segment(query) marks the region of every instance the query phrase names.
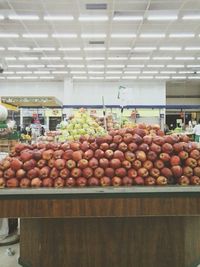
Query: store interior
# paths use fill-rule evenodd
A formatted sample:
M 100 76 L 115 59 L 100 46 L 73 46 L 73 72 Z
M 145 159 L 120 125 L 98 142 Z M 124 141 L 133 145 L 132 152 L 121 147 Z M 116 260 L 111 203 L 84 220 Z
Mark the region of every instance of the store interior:
M 96 267 L 116 265 L 120 267 L 144 267 L 148 261 L 149 267 L 164 267 L 199 267 L 198 249 L 200 245 L 192 230 L 200 228 L 198 198 L 200 190 L 200 62 L 200 1 L 195 0 L 29 0 L 0 0 L 0 203 L 3 207 L 0 213 L 0 267 L 54 267 Z M 137 229 L 137 219 L 141 224 L 141 228 L 144 233 L 145 250 L 140 249 L 132 255 L 128 248 L 135 244 L 142 245 L 140 237 L 131 233 L 129 239 L 127 226 L 132 222 Z M 159 258 L 148 252 L 153 235 L 145 230 L 150 219 L 156 231 L 155 239 L 161 252 Z M 53 241 L 61 239 L 58 233 L 53 234 L 58 226 L 64 232 L 61 244 L 66 251 L 66 255 L 53 245 Z M 161 242 L 163 229 L 169 232 L 168 239 L 175 245 L 171 247 Z M 183 227 L 173 236 L 171 230 L 177 228 L 179 221 L 183 216 Z M 120 250 L 117 246 L 121 237 L 127 244 L 126 248 Z M 114 229 L 119 229 L 123 225 L 124 236 L 116 235 Z M 49 261 L 42 254 L 48 253 L 53 255 L 54 250 L 57 261 L 49 256 Z M 76 250 L 66 244 L 68 235 Z M 107 245 L 105 254 L 101 252 L 103 242 Z M 107 251 L 110 243 L 113 247 L 112 256 Z M 88 253 L 94 247 L 94 260 Z M 106 230 L 110 229 L 111 237 L 109 241 Z M 98 235 L 96 227 L 101 229 L 102 235 Z M 80 230 L 80 241 L 77 235 L 76 228 Z M 184 259 L 178 256 L 187 252 Z M 180 247 L 180 253 L 176 250 L 175 246 Z M 81 247 L 84 242 L 85 250 Z M 164 257 L 170 261 L 163 261 Z

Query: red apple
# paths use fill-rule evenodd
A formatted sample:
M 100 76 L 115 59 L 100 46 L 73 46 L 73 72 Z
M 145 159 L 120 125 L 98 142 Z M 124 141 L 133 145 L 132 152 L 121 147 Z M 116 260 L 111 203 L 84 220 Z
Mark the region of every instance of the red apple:
M 124 167 L 126 169 L 130 169 L 131 167 L 132 166 L 130 161 L 126 160 L 125 159 L 122 163 L 122 167 Z
M 105 169 L 105 175 L 108 177 L 112 178 L 114 176 L 114 172 L 115 173 L 113 168 L 108 167 L 108 168 Z
M 104 169 L 100 167 L 97 167 L 94 171 L 94 175 L 96 178 L 100 178 L 104 176 Z
M 190 183 L 193 185 L 200 185 L 200 177 L 198 176 L 192 176 L 190 179 Z
M 93 175 L 93 169 L 89 167 L 86 167 L 86 168 L 82 170 L 82 173 L 83 177 L 88 178 L 92 177 Z
M 61 170 L 65 167 L 66 161 L 64 159 L 56 159 L 55 162 L 54 167 L 55 165 L 55 168 L 59 169 L 57 170 Z
M 119 150 L 123 152 L 127 151 L 128 147 L 126 143 L 125 142 L 121 142 L 118 146 L 118 150 Z
M 10 168 L 4 171 L 4 178 L 8 179 L 16 177 L 15 176 L 15 171 Z
M 61 188 L 65 186 L 65 180 L 63 178 L 59 177 L 53 180 L 53 184 L 55 188 Z
M 164 176 L 159 176 L 156 180 L 156 184 L 159 185 L 167 185 L 168 181 L 166 177 Z
M 53 157 L 56 159 L 61 159 L 64 153 L 64 151 L 62 150 L 58 150 L 54 151 Z
M 136 158 L 142 162 L 146 161 L 147 158 L 145 152 L 143 151 L 138 150 L 137 152 L 136 150 Z
M 30 187 L 31 183 L 31 180 L 27 178 L 22 178 L 19 183 L 19 186 L 22 188 L 26 188 Z
M 191 168 L 192 167 L 187 166 L 183 167 L 183 175 L 184 175 L 188 177 L 194 176 L 193 175 L 193 169 Z
M 159 159 L 154 162 L 154 167 L 159 168 L 157 169 L 162 169 L 164 166 L 164 162 L 161 160 Z
M 17 153 L 20 152 L 26 148 L 26 144 L 18 143 L 17 143 L 14 148 Z
M 90 159 L 88 165 L 90 167 L 93 169 L 97 168 L 98 166 L 98 160 L 97 159 L 93 157 L 93 158 Z
M 121 167 L 121 161 L 117 158 L 113 158 L 115 159 L 111 159 L 110 162 L 110 167 L 114 169 L 116 169 L 120 167 Z
M 160 152 L 159 158 L 164 162 L 169 162 L 170 160 L 170 155 L 167 153 L 162 152 L 161 154 Z M 178 164 L 173 164 L 176 165 Z
M 132 186 L 133 182 L 133 179 L 127 176 L 126 176 L 122 178 L 122 185 L 127 186 Z
M 74 187 L 76 184 L 76 180 L 72 177 L 70 177 L 66 179 L 66 183 L 65 183 L 67 187 Z
M 37 167 L 41 168 L 45 166 L 47 163 L 47 161 L 43 159 L 40 159 L 37 163 Z
M 73 150 L 71 149 L 69 149 L 65 151 L 62 156 L 63 159 L 68 160 L 72 159 Z
M 71 149 L 70 148 L 70 144 L 67 142 L 64 143 L 60 145 L 62 146 L 60 148 L 64 151 Z
M 178 156 L 174 155 L 173 155 L 170 160 L 170 162 L 172 166 L 177 165 L 179 165 L 181 162 L 180 158 Z
M 125 152 L 125 159 L 130 162 L 131 162 L 135 161 L 136 157 L 136 156 L 133 152 L 129 151 Z
M 152 168 L 150 171 L 150 175 L 155 178 L 159 177 L 160 175 L 160 170 L 156 168 Z
M 134 152 L 138 149 L 138 145 L 137 144 L 132 142 L 133 143 L 129 143 L 128 146 L 128 150 L 132 152 Z
M 168 179 L 172 177 L 173 177 L 173 173 L 172 173 L 171 169 L 170 169 L 166 167 L 163 168 L 159 171 L 161 171 L 161 175 L 162 175 L 168 178 Z
M 180 151 L 178 155 L 182 161 L 183 160 L 184 160 L 188 158 L 189 156 L 188 152 L 184 151 Z
M 98 159 L 105 157 L 104 156 L 104 151 L 100 149 L 97 149 L 94 154 L 94 157 Z
M 79 160 L 77 166 L 82 169 L 86 168 L 88 165 L 88 160 L 84 159 L 80 159 L 82 160 Z
M 92 177 L 88 179 L 88 185 L 91 186 L 99 186 L 100 184 L 100 183 L 99 179 L 95 177 Z
M 136 134 L 133 135 L 133 142 L 137 144 L 141 144 L 143 140 L 142 136 L 141 136 L 136 133 Z
M 100 145 L 100 149 L 104 151 L 108 150 L 110 146 L 109 145 L 108 143 L 103 143 Z
M 73 151 L 77 151 L 80 150 L 80 143 L 76 141 L 72 141 L 71 143 L 70 141 L 70 147 Z
M 47 160 L 47 161 L 51 159 L 53 157 L 54 151 L 51 149 L 43 151 L 42 155 L 42 159 Z
M 186 186 L 190 184 L 190 181 L 188 177 L 186 176 L 181 176 L 180 178 L 179 176 L 178 183 L 179 185 Z
M 99 166 L 105 169 L 106 168 L 109 166 L 109 162 L 107 158 L 101 158 L 99 161 Z
M 109 150 L 106 150 L 104 156 L 106 157 L 104 158 L 111 159 L 112 159 L 114 154 L 114 153 L 111 149 L 107 149 Z
M 157 154 L 153 151 L 149 151 L 147 154 L 147 159 L 151 161 L 155 161 L 157 158 Z
M 143 138 L 143 142 L 149 145 L 151 145 L 152 141 L 152 139 L 153 139 L 151 135 L 145 135 Z
M 1 161 L 0 164 L 0 168 L 1 170 L 5 170 L 9 168 L 11 163 L 8 159 L 5 159 Z
M 70 171 L 66 168 L 65 168 L 61 170 L 59 174 L 59 175 L 61 178 L 65 178 L 69 177 L 70 173 Z
M 53 158 L 49 160 L 48 163 L 47 163 L 50 168 L 53 168 L 55 163 L 55 159 Z
M 173 174 L 176 178 L 177 178 L 181 176 L 183 172 L 182 168 L 180 167 L 182 166 L 176 165 L 174 167 L 173 165 L 171 169 Z
M 106 176 L 105 176 L 101 178 L 100 181 L 101 186 L 105 187 L 106 186 L 110 186 L 111 184 L 111 178 L 110 178 Z
M 97 143 L 96 142 L 92 142 L 91 144 L 90 142 L 90 149 L 94 150 L 93 151 L 97 149 L 98 147 Z
M 128 177 L 133 178 L 137 177 L 137 171 L 134 169 L 129 169 L 128 172 Z
M 115 175 L 122 178 L 126 176 L 127 174 L 127 172 L 125 168 L 121 167 L 116 169 L 115 170 Z
M 123 137 L 123 141 L 127 144 L 131 143 L 133 141 L 133 137 L 131 133 L 125 133 Z
M 37 188 L 42 186 L 42 180 L 41 179 L 37 177 L 38 178 L 33 178 L 31 181 L 31 187 L 36 187 Z
M 184 142 L 181 142 L 173 144 L 173 147 L 174 151 L 178 153 L 184 150 Z
M 122 179 L 120 177 L 114 176 L 112 179 L 112 185 L 116 187 L 119 186 L 123 185 L 122 184 Z
M 32 159 L 33 155 L 33 152 L 30 150 L 23 150 L 22 152 L 21 150 L 20 156 L 20 160 L 23 162 L 27 161 L 31 159 Z
M 146 177 L 144 181 L 145 183 L 145 185 L 152 186 L 156 184 L 156 179 L 150 176 L 149 176 L 147 177 Z
M 185 164 L 186 166 L 190 166 L 191 168 L 195 168 L 197 165 L 197 160 L 193 158 L 190 157 L 185 160 Z
M 137 170 L 138 176 L 145 177 L 147 177 L 149 174 L 148 170 L 146 168 L 142 167 L 141 168 Z
M 76 167 L 76 162 L 73 160 L 67 160 L 66 162 L 66 166 L 68 169 L 72 169 Z
M 165 141 L 163 137 L 159 136 L 154 136 L 153 138 L 153 142 L 158 145 L 161 146 L 163 145 Z
M 148 160 L 147 160 L 143 163 L 143 167 L 147 169 L 148 170 L 152 169 L 153 168 L 153 164 L 152 161 Z
M 39 176 L 40 170 L 41 169 L 39 169 L 35 167 L 35 168 L 32 169 L 27 172 L 27 177 L 30 179 L 32 179 Z M 16 173 L 17 178 L 19 174 Z M 25 170 L 24 173 L 23 178 L 25 175 Z M 42 169 L 45 168 L 44 166 Z
M 118 144 L 122 142 L 122 140 L 123 140 L 121 135 L 115 135 L 113 138 L 113 143 L 114 143 Z
M 6 180 L 2 177 L 0 177 L 0 186 L 1 190 L 3 188 L 5 188 L 6 184 Z
M 171 144 L 167 143 L 166 143 L 162 145 L 162 150 L 164 153 L 168 153 L 169 154 L 173 152 L 173 146 Z
M 149 145 L 144 143 L 143 143 L 139 145 L 138 149 L 145 152 L 146 154 L 149 150 Z
M 45 187 L 53 187 L 53 179 L 49 178 L 44 178 L 42 181 L 42 186 Z
M 136 161 L 135 159 L 132 163 L 132 167 L 137 170 L 142 167 L 142 162 L 141 161 L 136 159 Z
M 80 150 L 76 150 L 78 151 L 74 151 L 72 154 L 72 159 L 76 162 L 77 162 L 82 159 L 83 155 L 83 152 Z
M 88 160 L 92 158 L 94 154 L 93 150 L 91 149 L 89 149 L 85 151 L 83 155 L 83 158 Z
M 133 184 L 138 185 L 144 185 L 144 178 L 139 176 L 135 177 L 133 180 Z
M 55 179 L 59 176 L 59 172 L 55 167 L 51 169 L 53 170 L 50 171 L 50 178 Z
M 19 169 L 16 173 L 16 177 L 19 179 L 23 178 L 23 176 L 24 178 L 26 174 L 25 170 L 21 169 Z
M 153 142 L 150 146 L 150 150 L 153 151 L 158 154 L 159 153 L 161 152 L 161 146 L 158 145 L 154 143 Z
M 22 168 L 23 163 L 19 160 L 17 158 L 13 158 L 11 161 L 10 166 L 10 168 L 14 170 L 15 171 L 16 171 Z
M 83 187 L 87 186 L 87 179 L 83 177 L 79 177 L 76 181 L 77 186 L 82 187 Z
M 71 176 L 75 178 L 81 177 L 82 173 L 81 169 L 77 168 L 73 168 L 71 171 Z
M 124 159 L 124 153 L 122 151 L 118 150 L 116 150 L 115 152 L 114 150 L 113 158 L 115 159 L 119 159 L 121 161 L 125 160 Z
M 19 181 L 15 178 L 11 178 L 7 180 L 6 183 L 6 187 L 11 188 L 15 188 L 19 186 Z
M 193 171 L 194 171 L 194 175 L 200 177 L 200 167 L 198 166 L 194 168 Z
M 113 143 L 112 142 L 109 146 L 110 150 L 115 151 L 117 149 L 118 145 L 119 144 Z
M 190 157 L 193 158 L 197 160 L 200 158 L 200 154 L 199 150 L 195 149 L 193 149 L 190 153 Z
M 80 145 L 80 150 L 84 151 L 84 152 L 88 150 L 90 147 L 90 145 L 88 141 L 83 141 Z

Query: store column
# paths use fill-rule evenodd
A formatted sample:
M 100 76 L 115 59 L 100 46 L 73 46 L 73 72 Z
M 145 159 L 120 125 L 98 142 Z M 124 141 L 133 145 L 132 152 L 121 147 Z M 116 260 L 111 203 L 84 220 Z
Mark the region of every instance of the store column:
M 73 109 L 71 106 L 73 105 L 74 92 L 74 88 L 72 79 L 66 78 L 65 77 L 64 84 L 64 94 L 63 107 L 64 105 L 63 113 L 67 118 L 68 116 L 69 115 L 70 115 Z

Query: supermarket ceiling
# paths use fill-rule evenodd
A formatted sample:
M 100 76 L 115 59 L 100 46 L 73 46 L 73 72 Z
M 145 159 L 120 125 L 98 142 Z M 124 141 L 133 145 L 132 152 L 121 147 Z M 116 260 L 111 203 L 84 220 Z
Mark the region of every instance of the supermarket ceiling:
M 0 0 L 0 62 L 5 70 L 0 76 L 0 80 L 22 80 L 26 81 L 41 80 L 63 80 L 66 76 L 75 80 L 104 80 L 108 81 L 129 80 L 148 80 L 152 79 L 175 80 L 200 79 L 200 0 L 194 0 L 74 0 Z

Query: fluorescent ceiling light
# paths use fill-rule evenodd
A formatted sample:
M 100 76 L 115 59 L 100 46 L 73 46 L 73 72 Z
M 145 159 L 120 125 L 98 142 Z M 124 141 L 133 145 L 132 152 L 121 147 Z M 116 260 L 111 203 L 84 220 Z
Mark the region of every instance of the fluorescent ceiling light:
M 38 77 L 36 76 L 27 76 L 23 77 L 23 79 L 38 79 Z
M 10 74 L 14 74 L 15 72 L 13 71 L 4 71 L 3 74 L 10 75 Z M 16 72 L 16 73 L 17 73 L 18 72 Z
M 164 34 L 148 33 L 143 33 L 145 34 L 140 34 L 140 37 L 143 38 L 165 38 L 166 35 Z
M 85 76 L 73 76 L 73 79 L 82 80 L 86 80 L 88 78 Z
M 193 71 L 180 71 L 177 73 L 182 74 L 193 74 L 195 72 Z
M 149 79 L 153 79 L 153 76 L 140 76 L 137 78 L 141 79 L 145 79 L 143 80 Z
M 87 65 L 87 68 L 104 68 L 106 66 L 102 65 Z
M 105 78 L 103 77 L 89 77 L 90 80 L 103 80 Z
M 55 77 L 53 76 L 41 76 L 40 79 L 45 79 L 46 80 L 51 79 L 55 79 Z
M 25 68 L 25 65 L 8 65 L 8 68 Z
M 172 64 L 165 66 L 168 68 L 184 68 L 186 66 L 183 65 L 179 65 Z
M 0 80 L 5 80 L 5 77 L 0 77 Z
M 200 15 L 185 15 L 181 18 L 184 20 L 200 20 Z
M 7 79 L 12 80 L 18 80 L 22 79 L 22 77 L 16 76 L 10 76 L 12 77 L 7 77 Z
M 188 65 L 185 67 L 190 68 L 200 68 L 200 65 Z
M 164 80 L 170 79 L 170 76 L 155 76 L 155 79 L 163 79 L 161 80 L 165 79 Z
M 32 33 L 30 34 L 23 34 L 21 35 L 25 38 L 48 38 L 48 34 L 40 33 Z
M 195 57 L 175 57 L 175 60 L 195 60 Z
M 89 74 L 104 74 L 104 71 L 88 71 Z
M 39 20 L 39 16 L 35 15 L 10 15 L 7 17 L 11 20 Z
M 17 71 L 16 74 L 32 74 L 32 71 Z
M 124 74 L 140 74 L 142 72 L 140 71 L 124 71 Z
M 0 51 L 4 51 L 6 49 L 4 47 L 0 47 Z
M 82 64 L 77 65 L 71 64 L 70 64 L 66 67 L 71 68 L 83 68 L 86 67 Z
M 159 72 L 157 71 L 144 71 L 141 73 L 148 74 L 157 74 Z
M 141 64 L 134 65 L 132 64 L 128 64 L 130 65 L 127 65 L 127 67 L 134 68 L 143 68 L 145 66 Z
M 120 76 L 109 76 L 111 77 L 108 76 L 106 77 L 105 78 L 105 79 L 110 80 L 116 80 L 120 79 Z
M 117 34 L 111 34 L 111 38 L 134 38 L 138 35 L 130 33 L 125 34 L 121 34 L 119 33 Z
M 69 73 L 74 74 L 85 74 L 87 72 L 85 71 L 72 71 Z
M 50 71 L 34 71 L 35 74 L 50 74 Z
M 113 19 L 113 21 L 139 21 L 143 20 L 143 16 L 114 16 Z
M 13 51 L 28 51 L 31 49 L 28 47 L 8 47 L 8 50 Z
M 44 60 L 60 60 L 62 58 L 58 57 L 42 57 L 39 59 Z
M 199 51 L 200 49 L 200 47 L 185 47 L 185 50 L 188 51 Z
M 46 15 L 48 16 L 44 16 L 43 19 L 46 21 L 70 21 L 74 20 L 74 17 L 70 15 L 71 16 L 67 15 L 68 16 L 60 15 Z
M 137 79 L 137 76 L 123 76 L 122 79 L 128 79 L 126 80 L 133 79 Z
M 123 72 L 121 71 L 106 71 L 106 74 L 121 74 Z
M 160 71 L 161 74 L 176 74 L 176 71 Z
M 16 61 L 16 57 L 5 57 L 5 60 L 8 61 Z
M 85 60 L 87 61 L 100 60 L 105 60 L 105 57 L 86 57 Z
M 129 58 L 127 57 L 108 57 L 108 60 L 118 61 L 121 60 L 126 60 Z
M 83 57 L 72 57 L 66 56 L 68 57 L 63 57 L 63 60 L 83 60 Z
M 195 36 L 195 34 L 191 33 L 172 33 L 174 34 L 169 34 L 169 37 L 172 38 L 191 38 Z
M 66 48 L 62 47 L 63 48 L 58 48 L 59 51 L 79 51 L 82 49 L 79 47 L 70 47 Z
M 106 66 L 108 67 L 106 68 L 124 68 L 126 66 L 124 65 L 116 65 L 110 64 Z
M 67 74 L 69 72 L 67 71 L 52 71 L 53 74 Z
M 188 79 L 199 80 L 200 78 L 200 76 L 188 76 Z
M 53 47 L 36 47 L 32 49 L 35 51 L 55 51 L 55 48 Z
M 51 37 L 56 38 L 77 38 L 77 34 L 73 33 L 56 33 L 51 35 L 53 36 Z
M 92 34 L 94 33 L 84 33 L 86 34 L 81 34 L 81 37 L 84 38 L 106 38 L 107 35 L 104 33 L 98 33 L 100 34 L 96 33 Z
M 172 60 L 172 57 L 152 57 L 152 60 Z
M 2 15 L 0 15 L 0 20 L 4 20 L 6 18 Z
M 19 57 L 18 59 L 22 61 L 36 60 L 38 60 L 38 57 Z
M 162 68 L 166 65 L 156 64 L 150 64 L 146 66 L 149 68 Z
M 104 51 L 107 49 L 104 47 L 85 47 L 84 50 L 87 51 Z
M 131 47 L 110 47 L 109 50 L 114 51 L 120 50 L 125 51 L 123 50 L 127 51 L 125 50 L 131 50 Z
M 152 51 L 158 49 L 155 47 L 135 47 L 134 50 L 137 51 Z
M 176 80 L 181 79 L 186 79 L 186 76 L 173 76 L 170 78 L 174 79 L 178 79 Z
M 81 21 L 108 21 L 108 16 L 98 16 L 92 15 L 94 16 L 79 16 L 78 20 Z
M 13 33 L 0 33 L 0 38 L 19 38 L 19 34 Z
M 170 46 L 172 47 L 168 46 L 170 47 L 160 47 L 159 49 L 162 51 L 178 51 L 182 50 L 182 47 L 174 47 Z
M 149 15 L 147 18 L 147 20 L 156 21 L 162 21 L 173 20 L 177 20 L 178 18 L 178 16 L 174 15 Z
M 135 56 L 137 57 L 130 57 L 130 60 L 149 60 L 151 58 L 149 57 L 139 57 Z
M 55 65 L 51 64 L 46 66 L 49 68 L 64 68 L 66 66 L 63 64 Z
M 27 68 L 44 68 L 46 66 L 44 65 L 40 65 L 42 64 L 38 65 L 27 65 Z

